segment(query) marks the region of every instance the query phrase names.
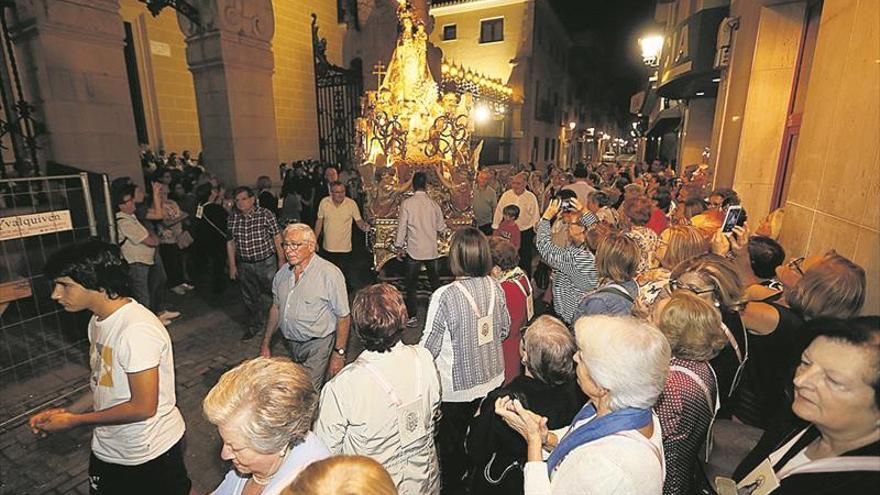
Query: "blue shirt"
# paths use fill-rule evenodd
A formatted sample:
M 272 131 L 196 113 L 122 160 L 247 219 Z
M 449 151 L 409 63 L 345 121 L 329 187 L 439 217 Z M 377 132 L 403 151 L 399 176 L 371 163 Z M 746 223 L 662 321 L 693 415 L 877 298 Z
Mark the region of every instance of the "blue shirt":
M 280 310 L 280 328 L 285 338 L 299 342 L 328 336 L 335 332 L 338 319 L 348 316 L 350 312 L 344 276 L 337 266 L 314 254 L 297 282 L 293 270 L 288 264 L 278 270 L 273 280 L 273 302 Z

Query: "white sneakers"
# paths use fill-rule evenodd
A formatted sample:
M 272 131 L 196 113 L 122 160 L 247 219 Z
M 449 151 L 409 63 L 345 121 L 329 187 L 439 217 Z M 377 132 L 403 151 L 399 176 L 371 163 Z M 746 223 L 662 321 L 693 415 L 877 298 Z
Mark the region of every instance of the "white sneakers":
M 164 326 L 168 326 L 172 321 L 174 319 L 180 316 L 182 314 L 179 312 L 166 310 L 157 315 L 160 320 Z
M 185 295 L 187 292 L 195 289 L 196 288 L 192 285 L 184 282 L 170 289 L 173 292 L 178 295 Z

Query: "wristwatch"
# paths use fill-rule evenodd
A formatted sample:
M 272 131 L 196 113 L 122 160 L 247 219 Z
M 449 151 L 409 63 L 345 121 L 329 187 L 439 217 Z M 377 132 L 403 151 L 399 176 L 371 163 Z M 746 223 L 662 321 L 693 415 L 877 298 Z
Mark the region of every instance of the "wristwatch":
M 345 354 L 345 349 L 343 348 L 334 348 L 333 351 L 334 352 L 339 355 L 342 356 L 346 355 Z

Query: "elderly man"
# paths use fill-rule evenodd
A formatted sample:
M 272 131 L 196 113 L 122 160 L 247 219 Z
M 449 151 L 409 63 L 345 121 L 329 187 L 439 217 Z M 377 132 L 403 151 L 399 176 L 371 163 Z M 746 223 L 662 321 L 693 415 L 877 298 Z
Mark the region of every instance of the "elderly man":
M 370 225 L 362 220 L 358 206 L 354 201 L 346 196 L 345 186 L 339 180 L 330 184 L 331 195 L 321 201 L 318 209 L 315 235 L 319 240 L 323 234 L 322 249 L 321 253 L 323 257 L 338 267 L 344 273 L 348 273 L 351 265 L 352 240 L 352 221 L 364 232 L 369 231 Z
M 248 314 L 249 327 L 242 337 L 242 341 L 252 339 L 260 330 L 271 290 L 272 278 L 276 270 L 283 265 L 284 261 L 278 225 L 274 215 L 267 210 L 256 205 L 256 198 L 253 190 L 246 186 L 241 186 L 232 191 L 236 207 L 228 221 L 227 259 L 230 279 L 238 280 L 243 301 Z
M 492 227 L 493 215 L 498 199 L 496 190 L 489 185 L 492 175 L 491 171 L 485 170 L 481 170 L 477 176 L 477 187 L 473 192 L 473 200 L 472 204 L 474 215 L 474 219 L 477 226 L 487 236 L 492 235 L 493 230 Z
M 266 330 L 261 349 L 261 356 L 271 356 L 270 345 L 273 334 L 280 327 L 293 361 L 302 364 L 308 372 L 317 391 L 322 388 L 327 370 L 333 377 L 344 365 L 350 326 L 350 313 L 344 277 L 339 268 L 316 254 L 316 236 L 310 227 L 304 224 L 291 224 L 286 227 L 283 234 L 287 265 L 277 271 L 272 284 L 273 302 L 270 308 L 266 324 Z
M 520 265 L 527 274 L 531 276 L 531 267 L 534 248 L 534 227 L 540 218 L 540 213 L 537 198 L 532 192 L 526 190 L 527 178 L 527 173 L 520 173 L 513 177 L 510 189 L 503 193 L 496 206 L 492 225 L 493 229 L 498 228 L 503 218 L 504 207 L 511 205 L 519 206 L 520 214 L 516 222 L 521 234 L 521 243 L 519 251 L 520 259 Z

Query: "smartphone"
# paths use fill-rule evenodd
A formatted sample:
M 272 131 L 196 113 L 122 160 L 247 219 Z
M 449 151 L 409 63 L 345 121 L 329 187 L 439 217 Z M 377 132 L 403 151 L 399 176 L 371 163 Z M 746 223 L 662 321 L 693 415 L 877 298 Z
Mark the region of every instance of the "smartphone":
M 736 225 L 738 225 L 741 216 L 743 211 L 741 206 L 737 205 L 732 205 L 727 208 L 724 220 L 722 226 L 722 233 L 731 233 Z

